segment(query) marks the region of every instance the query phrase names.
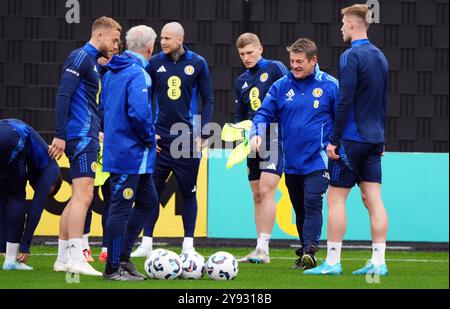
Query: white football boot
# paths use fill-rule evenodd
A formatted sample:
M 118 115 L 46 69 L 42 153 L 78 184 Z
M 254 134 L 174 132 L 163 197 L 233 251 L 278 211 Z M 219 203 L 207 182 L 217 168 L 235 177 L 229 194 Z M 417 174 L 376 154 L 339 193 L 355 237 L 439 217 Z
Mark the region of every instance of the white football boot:
M 95 276 L 102 276 L 104 275 L 100 272 L 94 269 L 88 262 L 84 260 L 85 261 L 71 261 L 68 265 L 67 272 L 72 273 L 84 275 Z

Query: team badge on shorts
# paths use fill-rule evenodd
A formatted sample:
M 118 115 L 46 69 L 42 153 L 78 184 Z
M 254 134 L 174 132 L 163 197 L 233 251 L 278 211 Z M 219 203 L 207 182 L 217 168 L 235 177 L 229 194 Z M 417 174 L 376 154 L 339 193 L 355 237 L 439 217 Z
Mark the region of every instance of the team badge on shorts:
M 189 65 L 185 67 L 184 71 L 186 75 L 190 75 L 189 76 L 194 74 L 195 70 L 193 66 L 191 65 Z
M 269 77 L 268 73 L 263 73 L 262 75 L 261 73 L 260 80 L 261 82 L 265 82 L 267 81 Z
M 312 93 L 314 97 L 318 98 L 322 96 L 323 92 L 324 91 L 320 88 L 315 88 Z
M 133 189 L 129 188 L 125 188 L 127 189 L 124 189 L 123 194 L 124 199 L 129 200 L 133 198 L 134 193 Z
M 97 162 L 92 162 L 91 165 L 91 169 L 95 174 L 96 172 Z

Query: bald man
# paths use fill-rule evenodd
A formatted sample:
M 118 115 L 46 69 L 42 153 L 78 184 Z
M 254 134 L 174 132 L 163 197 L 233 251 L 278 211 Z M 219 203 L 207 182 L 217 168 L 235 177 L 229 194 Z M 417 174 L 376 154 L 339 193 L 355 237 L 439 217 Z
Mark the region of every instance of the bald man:
M 159 197 L 171 172 L 176 176 L 183 199 L 182 215 L 184 230 L 183 252 L 194 251 L 193 241 L 197 214 L 196 184 L 201 155 L 201 149 L 207 137 L 203 132 L 202 128 L 211 121 L 214 103 L 212 83 L 207 63 L 204 58 L 190 50 L 183 44 L 184 38 L 184 30 L 181 24 L 174 21 L 165 25 L 161 32 L 161 43 L 162 51 L 150 59 L 148 71 L 154 84 L 153 91 L 157 108 L 155 123 L 156 127 L 157 148 L 156 165 L 154 175 L 155 186 Z M 153 250 L 153 235 L 154 227 L 159 215 L 159 207 L 153 209 L 149 220 L 144 227 L 144 236 L 141 246 L 132 253 L 131 257 L 145 257 Z M 198 92 L 202 100 L 201 115 L 199 111 Z

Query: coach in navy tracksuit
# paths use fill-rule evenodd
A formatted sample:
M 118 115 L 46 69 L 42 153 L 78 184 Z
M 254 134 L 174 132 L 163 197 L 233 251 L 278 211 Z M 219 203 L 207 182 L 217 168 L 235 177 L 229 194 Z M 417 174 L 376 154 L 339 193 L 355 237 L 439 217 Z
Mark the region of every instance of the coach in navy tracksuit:
M 151 58 L 148 70 L 154 84 L 153 88 L 156 105 L 155 125 L 158 143 L 155 172 L 154 176 L 157 193 L 159 197 L 171 172 L 176 176 L 183 198 L 182 215 L 184 231 L 183 251 L 192 250 L 197 213 L 196 185 L 200 161 L 200 143 L 208 136 L 203 134 L 202 129 L 211 121 L 214 102 L 212 84 L 208 67 L 206 60 L 183 45 L 184 33 L 183 27 L 179 23 L 173 22 L 165 25 L 161 32 L 161 42 L 162 52 Z M 153 230 L 159 215 L 159 207 L 152 212 L 151 217 L 144 227 L 144 236 L 142 244 L 131 256 L 146 256 L 152 249 Z M 201 121 L 199 109 L 199 92 L 202 98 Z M 172 133 L 171 128 L 175 123 L 181 131 L 180 133 L 175 127 Z
M 278 117 L 281 127 L 281 133 L 285 163 L 284 172 L 289 193 L 296 215 L 297 228 L 304 253 L 296 265 L 304 269 L 313 267 L 316 263 L 314 256 L 321 233 L 323 196 L 327 189 L 329 181 L 328 169 L 328 161 L 325 150 L 333 123 L 333 117 L 338 95 L 338 83 L 336 79 L 326 73 L 314 69 L 317 65 L 317 48 L 314 42 L 308 39 L 299 39 L 288 48 L 290 55 L 291 73 L 274 83 L 253 119 L 253 127 L 250 135 L 252 148 L 259 149 L 262 139 L 259 135 L 264 133 L 264 127 Z
M 104 171 L 110 172 L 111 198 L 107 224 L 108 242 L 108 256 L 104 278 L 108 280 L 144 280 L 144 276 L 137 272 L 133 264 L 129 261 L 131 249 L 152 209 L 158 207 L 158 202 L 152 175 L 156 153 L 156 145 L 154 129 L 152 122 L 151 92 L 152 82 L 148 73 L 144 70 L 152 53 L 156 34 L 151 28 L 142 25 L 131 28 L 126 35 L 126 41 L 128 50 L 119 56 L 114 56 L 107 66 L 108 71 L 103 79 L 102 103 L 104 107 L 104 143 L 103 166 Z M 131 207 L 135 201 L 135 208 Z
M 39 222 L 47 197 L 55 195 L 61 185 L 62 181 L 56 161 L 50 158 L 48 154 L 48 145 L 32 127 L 18 119 L 2 119 L 0 123 L 0 223 L 1 227 L 0 236 L 0 251 L 6 250 L 6 258 L 3 266 L 4 270 L 28 270 L 32 268 L 20 262 L 27 262 L 30 251 L 30 244 L 35 230 Z M 27 210 L 25 203 L 25 188 L 28 179 L 35 192 L 31 204 Z M 19 243 L 21 243 L 19 260 L 16 259 L 19 248 Z M 7 248 L 2 248 L 5 243 Z M 26 226 L 24 226 L 26 214 Z

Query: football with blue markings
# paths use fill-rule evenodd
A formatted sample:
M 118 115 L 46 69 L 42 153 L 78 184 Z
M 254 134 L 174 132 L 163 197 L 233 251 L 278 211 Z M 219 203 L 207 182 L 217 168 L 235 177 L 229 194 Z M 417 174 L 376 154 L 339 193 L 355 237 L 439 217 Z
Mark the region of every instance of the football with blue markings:
M 206 264 L 206 272 L 211 279 L 216 280 L 232 280 L 237 276 L 238 272 L 238 262 L 232 254 L 223 251 L 219 251 L 210 256 Z
M 181 259 L 175 252 L 168 250 L 162 250 L 154 254 L 150 254 L 145 263 L 144 267 L 147 274 L 150 278 L 166 280 L 171 280 L 179 278 L 183 272 Z
M 180 258 L 182 262 L 183 272 L 181 276 L 184 279 L 200 279 L 204 276 L 206 266 L 205 259 L 203 256 L 196 252 L 189 252 L 187 253 L 181 253 Z
M 154 275 L 153 274 L 150 269 L 152 267 L 155 257 L 163 253 L 167 252 L 167 250 L 165 249 L 159 248 L 152 251 L 151 252 L 147 257 L 145 262 L 144 263 L 144 269 L 147 275 L 150 279 L 155 279 Z

